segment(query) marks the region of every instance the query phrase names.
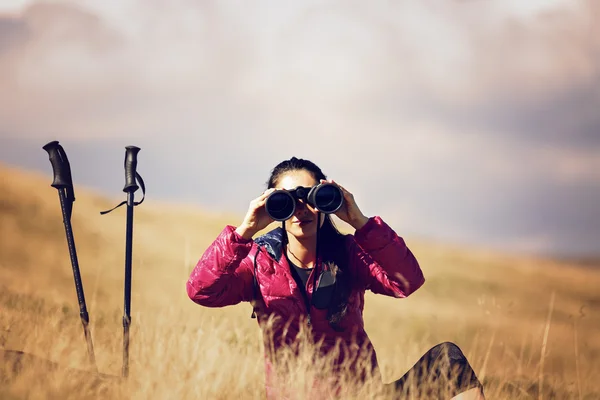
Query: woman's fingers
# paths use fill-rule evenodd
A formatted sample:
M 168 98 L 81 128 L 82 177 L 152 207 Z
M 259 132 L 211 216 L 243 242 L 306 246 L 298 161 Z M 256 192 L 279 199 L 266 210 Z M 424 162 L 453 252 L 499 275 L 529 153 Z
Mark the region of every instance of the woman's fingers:
M 332 180 L 329 182 L 339 187 L 343 194 L 345 199 L 348 200 L 353 199 L 353 197 L 352 193 L 351 193 L 341 185 L 333 180 Z
M 270 189 L 265 190 L 261 196 L 259 196 L 259 199 L 262 199 L 267 197 L 273 192 L 277 189 L 274 188 L 270 188 Z
M 254 201 L 256 208 L 260 207 L 265 204 L 266 201 L 269 195 L 277 189 L 272 188 L 270 189 L 268 189 L 264 192 L 257 198 Z
M 338 183 L 333 180 L 334 179 L 329 180 L 325 180 L 321 179 L 320 182 L 321 183 L 329 183 L 338 186 L 342 191 L 346 191 L 347 193 L 347 190 L 342 186 Z

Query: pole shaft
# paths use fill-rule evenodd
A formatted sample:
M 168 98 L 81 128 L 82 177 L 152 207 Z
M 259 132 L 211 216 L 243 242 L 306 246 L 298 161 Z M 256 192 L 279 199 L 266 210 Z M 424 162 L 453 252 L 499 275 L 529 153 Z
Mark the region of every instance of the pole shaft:
M 80 317 L 83 326 L 85 339 L 86 339 L 89 361 L 93 367 L 97 372 L 94 350 L 91 335 L 89 329 L 89 317 L 86 305 L 85 297 L 83 289 L 74 239 L 72 230 L 71 219 L 70 221 L 72 206 L 66 196 L 65 189 L 58 189 L 58 190 L 65 229 L 68 248 L 72 266 L 77 296 L 79 305 Z
M 125 264 L 125 294 L 124 305 L 125 315 L 130 317 L 131 303 L 131 290 L 132 268 L 132 253 L 133 231 L 133 215 L 134 211 L 133 200 L 133 193 L 129 193 L 128 195 L 126 229 L 126 241 Z
M 122 373 L 123 377 L 127 377 L 129 370 L 129 329 L 131 322 L 131 317 L 130 313 L 131 305 L 131 292 L 132 270 L 132 255 L 133 233 L 134 192 L 128 192 L 127 197 L 127 209 L 126 232 L 125 270 L 124 301 L 124 308 L 123 325 L 124 329 L 123 344 L 123 366 Z

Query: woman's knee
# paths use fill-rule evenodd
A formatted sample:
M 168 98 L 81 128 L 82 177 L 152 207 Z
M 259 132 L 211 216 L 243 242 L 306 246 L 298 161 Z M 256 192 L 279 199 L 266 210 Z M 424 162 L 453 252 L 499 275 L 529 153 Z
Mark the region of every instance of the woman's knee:
M 454 360 L 467 360 L 459 346 L 452 342 L 443 342 L 433 347 L 430 351 L 435 358 L 442 356 L 448 356 L 449 359 Z

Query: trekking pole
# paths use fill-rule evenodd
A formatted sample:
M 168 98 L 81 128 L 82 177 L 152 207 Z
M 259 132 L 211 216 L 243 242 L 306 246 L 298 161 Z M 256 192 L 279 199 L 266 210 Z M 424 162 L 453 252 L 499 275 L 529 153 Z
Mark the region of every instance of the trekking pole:
M 133 227 L 133 208 L 143 202 L 145 195 L 145 186 L 141 177 L 137 172 L 137 155 L 141 148 L 133 146 L 127 146 L 124 165 L 125 169 L 125 185 L 123 191 L 127 193 L 127 200 L 122 202 L 111 210 L 101 212 L 101 214 L 105 214 L 127 203 L 126 237 L 125 264 L 124 301 L 123 329 L 123 357 L 122 376 L 127 378 L 129 371 L 129 329 L 131 322 L 131 316 L 130 312 L 131 304 L 132 257 Z M 142 200 L 138 202 L 134 202 L 134 193 L 141 187 L 143 195 Z M 137 185 L 136 180 L 140 182 L 140 186 Z
M 52 141 L 43 146 L 43 149 L 48 152 L 49 157 L 53 170 L 54 179 L 51 186 L 58 190 L 68 246 L 73 272 L 80 312 L 80 318 L 83 326 L 85 339 L 86 339 L 89 361 L 97 373 L 97 368 L 95 358 L 92 339 L 89 329 L 89 316 L 87 311 L 86 304 L 73 235 L 71 221 L 72 209 L 75 198 L 69 161 L 64 150 L 58 141 Z

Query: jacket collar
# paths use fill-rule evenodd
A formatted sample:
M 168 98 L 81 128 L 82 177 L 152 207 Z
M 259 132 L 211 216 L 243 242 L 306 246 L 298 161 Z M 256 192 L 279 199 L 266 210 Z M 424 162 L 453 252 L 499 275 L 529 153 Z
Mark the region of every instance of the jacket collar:
M 264 248 L 267 252 L 274 260 L 279 261 L 282 255 L 283 251 L 284 231 L 282 227 L 278 227 L 262 235 L 255 239 L 255 243 L 259 246 Z

